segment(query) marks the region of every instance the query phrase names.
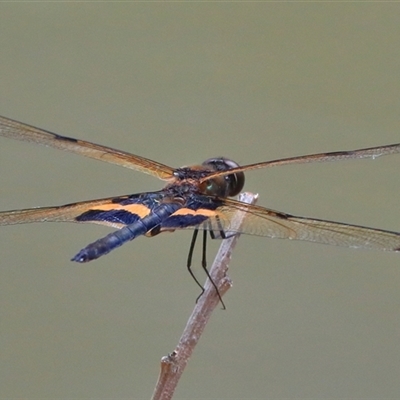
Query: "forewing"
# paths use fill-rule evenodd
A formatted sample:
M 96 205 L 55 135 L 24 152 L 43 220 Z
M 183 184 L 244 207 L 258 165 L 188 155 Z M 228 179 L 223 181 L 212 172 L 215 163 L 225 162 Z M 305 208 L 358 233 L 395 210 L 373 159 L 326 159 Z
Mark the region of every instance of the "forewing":
M 294 164 L 301 164 L 317 162 L 329 162 L 354 159 L 372 158 L 373 159 L 382 156 L 400 153 L 400 143 L 398 144 L 387 145 L 362 149 L 347 151 L 341 151 L 322 153 L 293 157 L 262 162 L 242 166 L 225 171 L 214 172 L 202 180 L 206 180 L 220 176 L 227 175 L 256 169 Z
M 174 229 L 191 228 L 196 228 L 210 230 L 217 232 L 223 231 L 227 236 L 238 232 L 246 234 L 276 238 L 299 240 L 346 247 L 363 248 L 391 251 L 400 251 L 400 233 L 329 221 L 295 216 L 267 209 L 263 207 L 251 205 L 228 199 L 222 199 L 219 206 L 212 210 L 208 209 L 188 210 L 182 209 L 176 212 L 180 214 L 181 222 L 179 227 L 178 218 Z M 239 231 L 232 228 L 232 221 L 235 213 L 245 213 L 245 219 Z M 188 221 L 185 227 L 182 221 Z M 173 229 L 171 223 L 168 228 Z M 187 214 L 185 219 L 183 213 Z
M 174 169 L 167 166 L 151 160 L 122 151 L 77 139 L 67 137 L 59 135 L 19 122 L 0 116 L 0 136 L 28 142 L 36 143 L 47 146 L 85 156 L 91 158 L 122 166 L 128 168 L 152 175 L 163 180 L 168 180 L 173 178 Z

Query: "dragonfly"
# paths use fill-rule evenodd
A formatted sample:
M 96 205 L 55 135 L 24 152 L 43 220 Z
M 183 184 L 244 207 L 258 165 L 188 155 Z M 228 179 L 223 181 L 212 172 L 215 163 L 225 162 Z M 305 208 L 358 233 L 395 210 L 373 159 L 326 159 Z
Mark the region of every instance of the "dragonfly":
M 194 229 L 187 261 L 187 268 L 197 282 L 191 270 L 192 257 L 199 230 L 203 232 L 203 249 L 202 266 L 206 270 L 206 236 L 223 239 L 239 233 L 274 238 L 298 240 L 330 245 L 400 252 L 400 233 L 391 231 L 314 218 L 301 217 L 232 199 L 242 191 L 245 180 L 244 173 L 251 170 L 287 165 L 371 158 L 400 153 L 400 143 L 348 151 L 339 151 L 284 158 L 241 166 L 228 158 L 220 157 L 210 158 L 201 164 L 188 167 L 173 168 L 147 158 L 90 142 L 61 135 L 4 117 L 0 117 L 0 136 L 47 146 L 117 165 L 151 175 L 166 182 L 165 187 L 161 190 L 79 202 L 58 206 L 32 208 L 0 212 L 0 225 L 8 225 L 41 222 L 66 222 L 99 224 L 114 228 L 114 231 L 88 245 L 78 252 L 71 260 L 80 263 L 92 261 L 106 254 L 127 242 L 141 236 L 153 237 L 161 233 L 184 229 Z M 238 228 L 231 224 L 236 213 L 245 216 L 243 224 Z

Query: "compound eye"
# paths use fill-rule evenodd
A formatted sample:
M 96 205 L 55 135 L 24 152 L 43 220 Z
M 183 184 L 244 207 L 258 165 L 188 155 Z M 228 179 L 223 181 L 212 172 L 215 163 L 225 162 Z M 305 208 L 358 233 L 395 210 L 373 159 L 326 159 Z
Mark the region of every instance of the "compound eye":
M 206 182 L 205 193 L 209 195 L 213 195 L 224 196 L 224 191 L 223 189 L 225 185 L 223 183 L 221 186 L 221 182 L 217 180 L 209 180 L 207 181 Z
M 225 188 L 224 192 L 225 196 L 233 197 L 240 193 L 244 186 L 245 179 L 243 171 L 229 175 L 225 175 L 223 178 L 225 182 Z M 208 167 L 216 171 L 226 171 L 240 166 L 232 160 L 222 157 L 218 158 L 212 158 L 205 161 L 203 165 Z
M 242 172 L 232 174 L 225 177 L 229 179 L 229 191 L 228 196 L 232 197 L 238 195 L 242 190 L 244 186 L 245 180 L 244 173 Z

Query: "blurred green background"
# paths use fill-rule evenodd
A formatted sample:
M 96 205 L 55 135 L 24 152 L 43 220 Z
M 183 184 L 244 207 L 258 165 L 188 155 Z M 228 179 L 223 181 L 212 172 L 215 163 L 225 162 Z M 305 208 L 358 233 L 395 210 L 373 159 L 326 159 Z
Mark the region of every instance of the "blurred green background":
M 224 155 L 242 164 L 316 152 L 344 150 L 399 142 L 400 7 L 394 3 L 39 3 L 1 3 L 0 8 L 0 114 L 62 134 L 112 146 L 174 166 L 198 163 L 209 157 Z M 90 264 L 78 265 L 68 261 L 79 249 L 110 231 L 105 227 L 68 224 L 36 224 L 0 228 L 0 398 L 149 398 L 158 375 L 160 358 L 173 350 L 200 291 L 184 268 L 191 232 L 160 235 L 152 239 L 141 238 Z M 227 311 L 216 310 L 180 382 L 175 398 L 398 398 L 400 394 L 400 256 L 396 254 L 353 250 L 306 243 L 241 237 L 229 269 L 235 285 L 225 298 Z M 246 189 L 260 194 L 259 204 L 285 212 L 400 231 L 399 155 L 375 160 L 285 167 L 248 173 Z M 51 205 L 158 189 L 162 186 L 150 176 L 39 146 L 0 139 L 0 210 Z M 209 262 L 213 259 L 218 243 L 210 245 Z

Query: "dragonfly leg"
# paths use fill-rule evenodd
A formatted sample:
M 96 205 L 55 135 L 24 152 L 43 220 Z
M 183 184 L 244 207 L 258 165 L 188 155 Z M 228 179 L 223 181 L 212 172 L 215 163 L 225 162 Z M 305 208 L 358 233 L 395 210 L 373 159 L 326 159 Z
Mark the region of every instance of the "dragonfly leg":
M 194 274 L 192 270 L 192 263 L 193 253 L 198 234 L 198 229 L 195 229 L 193 233 L 188 256 L 187 263 L 187 267 L 188 271 L 196 283 L 202 290 L 200 296 L 196 299 L 196 303 L 198 299 L 204 292 L 204 288 L 198 280 Z
M 223 309 L 226 309 L 225 305 L 223 301 L 218 288 L 216 284 L 210 275 L 210 274 L 207 268 L 206 252 L 207 236 L 207 232 L 205 229 L 203 232 L 203 237 L 202 258 L 202 267 L 210 281 L 215 289 L 219 299 L 223 307 Z M 195 301 L 199 301 L 198 300 L 204 292 L 204 287 L 202 292 Z M 210 231 L 210 235 L 211 233 L 213 231 Z
M 192 262 L 193 254 L 199 230 L 195 229 L 193 233 L 188 255 L 187 264 L 187 268 L 189 272 L 193 279 L 196 283 L 201 289 L 201 293 L 199 295 L 196 299 L 196 303 L 203 294 L 205 290 L 203 286 L 196 277 L 193 272 L 192 268 Z M 218 289 L 215 283 L 211 277 L 207 268 L 206 255 L 206 244 L 207 232 L 205 229 L 203 232 L 203 237 L 202 260 L 202 267 L 214 287 L 223 306 L 223 309 L 226 309 L 225 305 L 222 299 Z

